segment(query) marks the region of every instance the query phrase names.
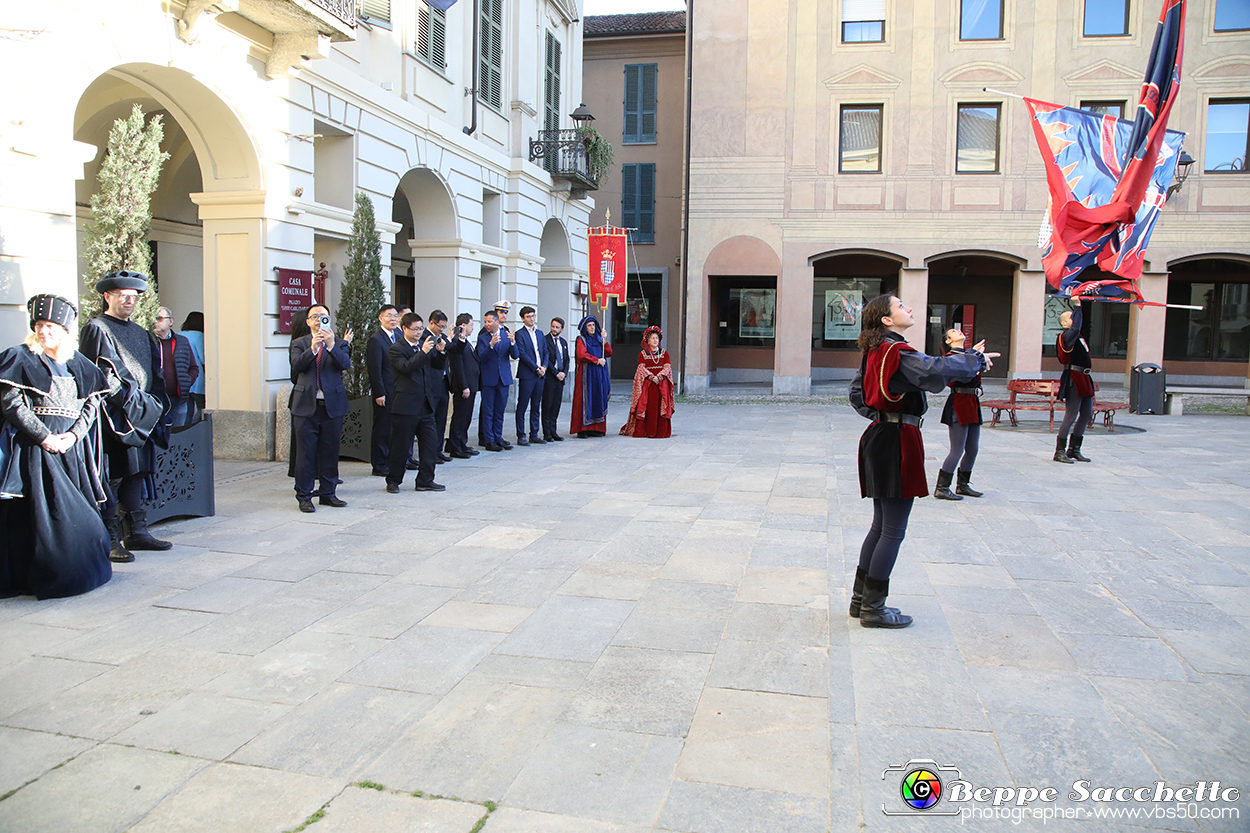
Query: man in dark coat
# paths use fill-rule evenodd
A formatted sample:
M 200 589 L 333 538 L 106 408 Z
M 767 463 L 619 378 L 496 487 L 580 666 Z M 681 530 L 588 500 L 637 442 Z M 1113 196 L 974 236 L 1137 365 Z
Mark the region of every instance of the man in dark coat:
M 389 349 L 401 336 L 398 310 L 392 303 L 381 306 L 378 317 L 382 328 L 369 339 L 366 348 L 366 359 L 373 403 L 373 419 L 371 439 L 371 454 L 372 474 L 376 476 L 386 476 L 389 453 L 391 404 L 394 397 L 394 378 L 388 356 Z
M 481 404 L 479 416 L 486 450 L 496 452 L 512 449 L 512 445 L 503 439 L 503 423 L 508 391 L 513 379 L 509 360 L 517 355 L 516 345 L 510 333 L 500 325 L 497 310 L 485 313 L 484 330 L 478 336 L 476 348 L 481 380 Z
M 443 491 L 446 487 L 434 481 L 438 436 L 434 423 L 434 416 L 441 397 L 446 398 L 445 390 L 441 393 L 435 388 L 442 383 L 442 370 L 445 365 L 445 341 L 422 332 L 421 318 L 414 313 L 407 313 L 400 319 L 403 337 L 392 346 L 388 354 L 395 378 L 395 394 L 392 406 L 392 431 L 386 491 L 397 495 L 404 476 L 406 455 L 415 433 L 418 443 L 418 468 L 416 482 L 416 491 Z
M 153 328 L 153 333 L 160 347 L 161 369 L 167 395 L 171 405 L 164 421 L 171 429 L 184 427 L 188 422 L 188 410 L 192 387 L 200 375 L 200 367 L 194 356 L 190 342 L 172 329 L 173 316 L 167 307 L 160 307 Z
M 481 453 L 468 445 L 468 431 L 477 394 L 480 388 L 480 374 L 477 354 L 472 340 L 474 321 L 470 313 L 461 313 L 456 320 L 456 328 L 447 351 L 451 380 L 453 411 L 446 451 L 454 458 L 467 459 Z
M 168 405 L 158 343 L 148 330 L 130 320 L 140 293 L 147 291 L 146 274 L 122 270 L 105 276 L 95 285 L 106 309 L 82 328 L 79 351 L 103 371 L 111 389 L 104 408 L 105 427 L 103 444 L 107 462 L 110 495 L 102 514 L 111 539 L 110 560 L 123 563 L 135 560 L 132 550 L 168 550 L 172 543 L 154 538 L 148 531 L 144 498 L 156 499 L 156 442 L 165 445 L 166 431 L 158 424 Z
M 515 422 L 519 445 L 545 444 L 546 440 L 539 436 L 540 411 L 548 362 L 546 335 L 535 327 L 536 311 L 533 307 L 525 306 L 520 311 L 523 325 L 516 333 L 518 398 L 515 413 Z M 528 434 L 527 440 L 526 412 L 528 408 L 529 413 Z
M 561 335 L 565 325 L 564 320 L 558 317 L 552 319 L 546 338 L 549 365 L 544 376 L 544 384 L 542 398 L 542 423 L 545 441 L 563 441 L 563 437 L 559 435 L 557 427 L 563 396 L 565 382 L 570 366 L 570 360 L 568 343 Z
M 316 494 L 321 505 L 344 508 L 347 504 L 335 495 L 338 479 L 338 464 L 343 420 L 350 407 L 341 373 L 352 366 L 348 340 L 335 338 L 327 307 L 314 304 L 305 315 L 311 333 L 293 341 L 290 347 L 290 367 L 295 382 L 291 398 L 292 427 L 296 437 L 295 488 L 300 511 L 308 513 L 316 511 L 311 499 Z M 314 479 L 320 479 L 319 488 L 314 492 Z

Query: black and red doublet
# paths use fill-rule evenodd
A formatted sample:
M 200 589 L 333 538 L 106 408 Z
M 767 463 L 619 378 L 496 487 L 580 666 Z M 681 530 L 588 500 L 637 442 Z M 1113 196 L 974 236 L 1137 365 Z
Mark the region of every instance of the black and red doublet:
M 980 405 L 981 385 L 981 376 L 978 372 L 974 377 L 953 381 L 948 386 L 951 392 L 946 401 L 940 421 L 946 425 L 981 425 L 983 421 Z M 951 349 L 951 354 L 961 354 L 967 352 L 961 348 Z
M 1057 357 L 1064 366 L 1060 381 L 1060 388 L 1057 396 L 1058 400 L 1066 400 L 1071 389 L 1079 397 L 1091 397 L 1095 395 L 1095 387 L 1090 375 L 1091 363 L 1090 351 L 1086 342 L 1079 334 L 1081 325 L 1078 311 L 1074 315 L 1073 327 L 1058 334 L 1056 345 Z M 1072 344 L 1069 348 L 1065 343 L 1065 337 L 1071 337 L 1071 329 L 1075 329 L 1075 338 L 1071 338 Z
M 859 448 L 859 469 L 862 498 L 908 498 L 923 497 L 929 494 L 924 467 L 924 452 L 920 426 L 928 405 L 925 391 L 938 392 L 949 383 L 977 376 L 985 367 L 982 353 L 970 351 L 941 358 L 932 357 L 916 351 L 897 333 L 887 331 L 880 345 L 866 354 L 850 391 L 851 404 L 859 414 L 873 421 L 861 437 Z

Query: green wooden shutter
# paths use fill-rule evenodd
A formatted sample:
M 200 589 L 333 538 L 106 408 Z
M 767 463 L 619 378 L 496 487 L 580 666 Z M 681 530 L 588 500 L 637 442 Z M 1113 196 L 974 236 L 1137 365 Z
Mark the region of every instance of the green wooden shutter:
M 502 0 L 481 0 L 479 72 L 479 99 L 497 110 L 502 110 Z
M 561 64 L 562 48 L 560 43 L 551 32 L 546 32 L 544 99 L 545 106 L 544 119 L 544 130 L 558 130 L 560 126 L 561 94 Z
M 359 13 L 372 22 L 379 22 L 389 25 L 391 21 L 391 17 L 390 0 L 360 0 L 359 9 Z
M 656 64 L 625 65 L 624 144 L 652 143 L 656 142 L 656 116 L 658 68 Z
M 640 103 L 640 118 L 639 123 L 640 141 L 646 143 L 656 143 L 657 125 L 657 93 L 658 67 L 655 63 L 641 66 Z
M 422 2 L 419 7 L 417 55 L 438 70 L 446 69 L 446 20 L 445 13 Z
M 622 222 L 625 228 L 637 229 L 629 234 L 634 243 L 654 243 L 655 235 L 654 203 L 655 199 L 655 164 L 627 164 L 622 166 Z

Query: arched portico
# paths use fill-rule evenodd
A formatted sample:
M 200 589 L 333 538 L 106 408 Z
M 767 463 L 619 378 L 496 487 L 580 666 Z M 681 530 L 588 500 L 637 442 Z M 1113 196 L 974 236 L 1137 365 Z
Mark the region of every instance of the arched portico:
M 1016 357 L 1021 354 L 1039 355 L 1042 347 L 1040 303 L 1032 303 L 1023 308 L 1015 303 L 1016 274 L 1025 264 L 1016 257 L 980 250 L 957 250 L 927 257 L 928 283 L 925 307 L 915 309 L 917 324 L 924 322 L 924 350 L 931 355 L 940 355 L 945 330 L 952 328 L 962 328 L 970 345 L 984 339 L 989 350 L 1003 354 L 986 376 L 1005 377 L 1017 367 Z M 1026 315 L 1039 321 L 1025 320 Z
M 540 243 L 539 252 L 542 262 L 538 276 L 538 325 L 540 329 L 547 330 L 552 317 L 559 317 L 565 320 L 567 328 L 576 325 L 575 314 L 580 318 L 580 300 L 575 294 L 578 287 L 578 277 L 573 268 L 571 248 L 567 231 L 561 221 L 550 217 L 544 224 Z
M 404 226 L 403 234 L 408 234 L 407 245 L 412 257 L 411 268 L 412 303 L 415 311 L 424 316 L 434 309 L 441 309 L 453 319 L 460 308 L 458 282 L 462 265 L 462 243 L 454 200 L 450 188 L 438 173 L 426 166 L 408 170 L 401 179 L 394 198 L 392 219 Z M 475 274 L 464 277 L 479 277 Z
M 850 379 L 859 366 L 861 355 L 856 343 L 862 325 L 860 314 L 864 303 L 883 293 L 900 293 L 906 303 L 913 303 L 900 288 L 909 261 L 905 258 L 889 251 L 851 248 L 828 251 L 810 257 L 809 262 L 813 277 L 811 317 L 811 373 L 813 382 Z
M 701 334 L 693 320 L 688 327 L 687 348 L 692 367 L 687 380 L 688 391 L 698 392 L 709 383 L 770 382 L 775 386 L 778 356 L 778 337 L 781 332 L 779 286 L 783 270 L 780 257 L 771 245 L 756 236 L 740 235 L 720 241 L 709 253 L 704 262 L 702 303 L 699 308 L 708 329 Z

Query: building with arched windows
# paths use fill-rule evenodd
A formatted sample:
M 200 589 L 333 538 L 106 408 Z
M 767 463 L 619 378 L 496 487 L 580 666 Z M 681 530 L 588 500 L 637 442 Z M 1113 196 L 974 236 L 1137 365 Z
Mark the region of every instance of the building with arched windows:
M 686 389 L 696 393 L 723 383 L 770 384 L 776 394 L 804 394 L 823 381 L 849 379 L 857 365 L 855 303 L 894 291 L 917 313 L 910 343 L 935 353 L 944 329 L 959 324 L 1003 355 L 990 375 L 1020 377 L 1058 374 L 1054 350 L 1058 308 L 1042 272 L 1037 241 L 1047 199 L 1044 169 L 1020 95 L 1132 117 L 1160 12 L 1159 2 L 1070 0 L 1035 3 L 1001 0 L 801 0 L 787 3 L 727 0 L 694 6 L 689 15 L 692 55 Z M 1250 11 L 1245 0 L 1194 0 L 1188 4 L 1182 86 L 1168 126 L 1188 133 L 1185 148 L 1197 163 L 1155 227 L 1141 288 L 1147 300 L 1201 306 L 1200 310 L 1098 304 L 1086 320 L 1096 379 L 1120 382 L 1133 365 L 1148 362 L 1166 365 L 1170 381 L 1241 386 L 1250 371 Z
M 280 332 L 277 269 L 327 270 L 322 301 L 337 308 L 355 194 L 361 190 L 374 202 L 383 242 L 384 285 L 395 303 L 480 317 L 499 298 L 540 307 L 540 315 L 576 318 L 585 281 L 586 229 L 594 183 L 563 166 L 558 152 L 530 162 L 530 143 L 543 130 L 567 128 L 581 94 L 581 15 L 578 0 L 461 0 L 443 11 L 420 0 L 231 0 L 164 4 L 72 1 L 64 4 L 30 4 L 5 10 L 0 72 L 6 92 L 0 108 L 0 343 L 15 344 L 27 332 L 24 299 L 40 291 L 77 296 L 82 273 L 81 242 L 110 126 L 138 103 L 147 114 L 163 114 L 167 160 L 153 202 L 154 277 L 177 322 L 196 309 L 205 316 L 207 405 L 214 413 L 216 451 L 231 456 L 272 459 L 278 387 L 289 380 L 288 336 Z

